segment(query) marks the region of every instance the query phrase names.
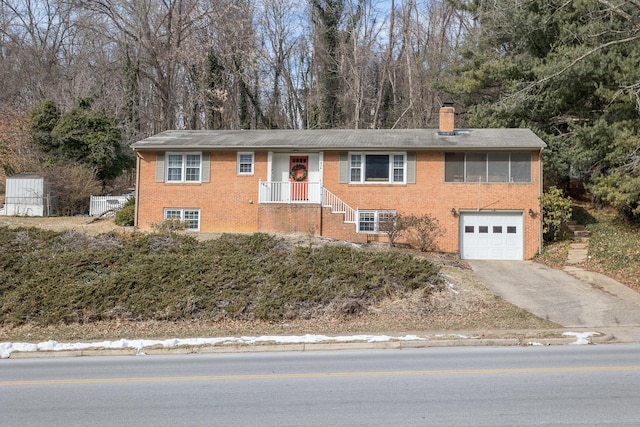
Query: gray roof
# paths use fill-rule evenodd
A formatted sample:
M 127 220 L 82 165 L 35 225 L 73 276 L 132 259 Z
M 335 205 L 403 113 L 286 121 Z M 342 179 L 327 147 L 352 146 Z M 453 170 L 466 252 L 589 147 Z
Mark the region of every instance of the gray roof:
M 25 173 L 21 173 L 14 175 L 5 177 L 8 179 L 43 179 L 43 175 L 33 172 L 27 172 Z
M 366 130 L 342 129 L 314 130 L 172 130 L 163 132 L 132 144 L 132 148 L 136 150 L 252 150 L 290 150 L 294 149 L 321 150 L 451 150 L 474 149 L 478 150 L 531 149 L 540 150 L 547 145 L 529 129 L 478 129 L 458 130 L 452 135 L 443 135 L 432 129 Z

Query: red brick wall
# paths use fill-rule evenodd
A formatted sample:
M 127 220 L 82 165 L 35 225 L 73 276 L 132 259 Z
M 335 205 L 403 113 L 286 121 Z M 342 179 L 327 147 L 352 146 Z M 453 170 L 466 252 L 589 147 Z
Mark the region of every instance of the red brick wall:
M 416 160 L 416 184 L 397 185 L 387 184 L 346 184 L 338 182 L 338 152 L 332 152 L 324 154 L 324 186 L 333 193 L 355 209 L 395 210 L 400 213 L 418 215 L 426 213 L 438 220 L 444 234 L 438 241 L 439 249 L 446 252 L 458 252 L 459 240 L 459 216 L 451 214 L 451 209 L 476 211 L 509 210 L 524 211 L 525 245 L 524 252 L 526 260 L 532 257 L 539 251 L 540 216 L 530 217 L 527 213 L 530 208 L 539 213 L 539 153 L 534 153 L 532 159 L 532 183 L 485 183 L 481 184 L 444 182 L 444 152 L 418 152 Z
M 292 204 L 258 205 L 258 181 L 267 179 L 267 152 L 255 152 L 255 170 L 253 176 L 240 176 L 236 174 L 236 152 L 211 152 L 211 179 L 209 183 L 189 184 L 155 183 L 155 153 L 139 153 L 138 212 L 137 225 L 143 230 L 162 220 L 164 208 L 199 208 L 201 212 L 201 231 L 220 232 L 252 232 L 257 231 L 310 233 L 312 229 L 326 236 L 365 243 L 371 236 L 355 233 L 355 224 L 344 224 L 342 214 L 332 214 L 324 208 L 321 219 L 319 205 Z M 459 239 L 459 216 L 451 215 L 451 209 L 476 211 L 509 210 L 523 211 L 525 228 L 525 258 L 529 259 L 538 252 L 540 239 L 540 216 L 530 217 L 527 213 L 530 208 L 539 213 L 539 153 L 534 153 L 532 160 L 532 183 L 444 183 L 444 154 L 440 152 L 418 152 L 416 160 L 416 184 L 397 185 L 381 184 L 346 184 L 338 182 L 339 152 L 326 152 L 324 156 L 323 185 L 354 209 L 370 209 L 393 210 L 406 214 L 428 214 L 437 219 L 444 233 L 438 241 L 439 250 L 458 253 Z
M 211 180 L 206 183 L 177 183 L 155 182 L 155 165 L 156 153 L 139 152 L 138 212 L 137 225 L 142 229 L 150 229 L 153 223 L 162 222 L 164 208 L 199 208 L 201 217 L 200 231 L 223 232 L 227 231 L 246 232 L 257 231 L 258 193 L 258 182 L 260 177 L 266 177 L 267 153 L 255 153 L 254 176 L 236 175 L 237 157 L 235 152 L 211 152 Z
M 260 204 L 258 211 L 258 230 L 267 232 L 286 233 L 292 232 L 316 235 L 320 235 L 320 221 L 321 209 L 319 204 Z

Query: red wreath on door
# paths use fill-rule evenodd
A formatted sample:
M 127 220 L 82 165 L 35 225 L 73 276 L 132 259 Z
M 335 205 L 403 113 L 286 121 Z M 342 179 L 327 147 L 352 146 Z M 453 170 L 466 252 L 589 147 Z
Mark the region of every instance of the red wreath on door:
M 302 164 L 298 164 L 293 166 L 290 172 L 290 175 L 293 180 L 298 182 L 302 181 L 306 178 L 308 174 L 306 166 Z

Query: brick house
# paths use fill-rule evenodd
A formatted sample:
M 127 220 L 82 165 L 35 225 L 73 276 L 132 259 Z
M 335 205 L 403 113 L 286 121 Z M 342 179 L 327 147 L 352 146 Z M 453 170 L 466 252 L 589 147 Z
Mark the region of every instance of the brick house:
M 454 129 L 454 107 L 444 106 L 440 112 L 440 130 L 259 130 L 237 131 L 166 131 L 133 144 L 137 159 L 136 227 L 147 229 L 167 218 L 179 218 L 187 222 L 189 229 L 198 232 L 302 232 L 358 242 L 387 241 L 378 228 L 381 219 L 390 213 L 428 214 L 437 219 L 443 232 L 437 243 L 440 250 L 459 254 L 466 259 L 530 259 L 541 249 L 541 219 L 539 198 L 542 191 L 542 153 L 545 143 L 528 129 Z

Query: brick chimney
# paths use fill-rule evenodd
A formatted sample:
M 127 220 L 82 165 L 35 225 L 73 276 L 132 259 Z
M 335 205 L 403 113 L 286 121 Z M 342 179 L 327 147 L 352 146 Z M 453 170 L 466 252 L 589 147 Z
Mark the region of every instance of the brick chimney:
M 439 133 L 445 135 L 453 135 L 455 128 L 455 109 L 452 102 L 445 102 L 440 109 L 439 116 Z

